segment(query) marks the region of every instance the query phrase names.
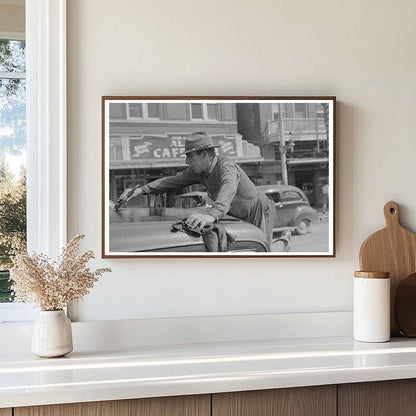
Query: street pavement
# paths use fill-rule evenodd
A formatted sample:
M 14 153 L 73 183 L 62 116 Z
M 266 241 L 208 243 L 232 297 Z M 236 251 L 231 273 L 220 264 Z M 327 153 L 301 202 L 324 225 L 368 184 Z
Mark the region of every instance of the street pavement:
M 311 232 L 307 234 L 303 235 L 298 235 L 292 232 L 291 244 L 291 248 L 290 252 L 293 253 L 297 252 L 301 253 L 308 252 L 327 252 L 329 245 L 328 246 L 329 228 L 328 215 L 319 213 L 320 221 L 315 226 L 311 226 Z M 272 251 L 280 251 L 278 243 L 272 246 Z

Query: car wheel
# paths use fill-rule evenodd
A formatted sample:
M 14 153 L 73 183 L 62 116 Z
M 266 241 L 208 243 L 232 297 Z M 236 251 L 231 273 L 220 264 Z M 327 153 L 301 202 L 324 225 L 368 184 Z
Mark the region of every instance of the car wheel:
M 302 219 L 297 223 L 296 228 L 295 230 L 298 235 L 303 235 L 309 233 L 310 231 L 311 222 L 307 219 Z

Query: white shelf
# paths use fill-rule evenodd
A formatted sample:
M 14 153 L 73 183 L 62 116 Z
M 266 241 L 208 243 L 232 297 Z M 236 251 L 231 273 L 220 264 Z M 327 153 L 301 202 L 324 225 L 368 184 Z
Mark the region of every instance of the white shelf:
M 132 348 L 77 350 L 66 358 L 56 359 L 42 359 L 33 357 L 29 352 L 7 352 L 0 355 L 0 407 L 4 407 L 136 398 L 224 392 L 263 389 L 411 378 L 416 377 L 416 340 L 397 338 L 388 343 L 366 344 L 352 341 L 350 337 L 265 340 L 157 346 L 144 346 Z

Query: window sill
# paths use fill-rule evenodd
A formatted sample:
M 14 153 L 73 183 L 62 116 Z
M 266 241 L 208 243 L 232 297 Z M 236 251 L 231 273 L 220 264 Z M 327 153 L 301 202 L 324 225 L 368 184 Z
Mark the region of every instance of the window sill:
M 31 304 L 19 303 L 0 303 L 0 325 L 19 325 L 32 322 L 35 318 L 35 313 L 36 313 Z

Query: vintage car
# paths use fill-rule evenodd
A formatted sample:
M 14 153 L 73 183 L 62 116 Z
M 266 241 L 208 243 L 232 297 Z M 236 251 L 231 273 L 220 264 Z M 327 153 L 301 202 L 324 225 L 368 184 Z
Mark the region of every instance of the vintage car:
M 192 191 L 179 195 L 175 197 L 175 207 L 180 208 L 190 208 L 208 205 L 208 204 L 212 203 L 211 199 L 208 197 L 207 192 L 199 191 Z
M 178 221 L 189 216 L 190 212 L 201 211 L 205 208 L 190 209 L 167 208 L 158 212 L 156 217 L 151 209 L 147 214 L 142 207 L 137 213 L 135 208 L 123 208 L 116 212 L 110 208 L 110 223 L 109 236 L 110 252 L 114 254 L 121 253 L 144 252 L 205 252 L 206 248 L 202 237 L 191 235 L 185 232 L 172 232 L 172 225 Z M 226 215 L 220 222 L 227 231 L 235 237 L 235 241 L 230 248 L 230 252 L 243 253 L 270 252 L 264 233 L 256 226 Z M 284 233 L 274 240 L 273 251 L 290 251 L 290 235 Z
M 303 191 L 296 187 L 288 185 L 263 185 L 257 187 L 261 190 L 274 202 L 276 210 L 275 230 L 288 229 L 294 231 L 298 234 L 305 234 L 311 232 L 311 225 L 315 224 L 319 221 L 319 217 L 315 209 L 311 207 L 308 199 Z

